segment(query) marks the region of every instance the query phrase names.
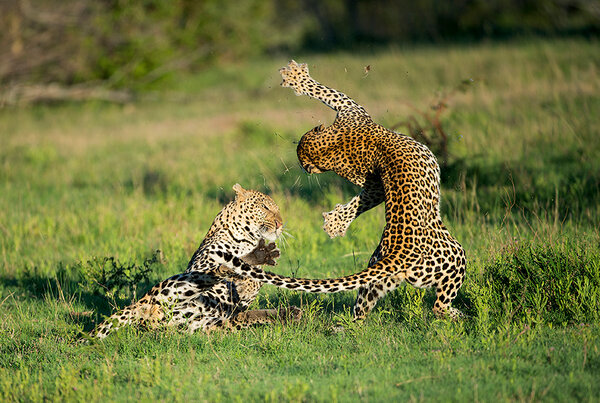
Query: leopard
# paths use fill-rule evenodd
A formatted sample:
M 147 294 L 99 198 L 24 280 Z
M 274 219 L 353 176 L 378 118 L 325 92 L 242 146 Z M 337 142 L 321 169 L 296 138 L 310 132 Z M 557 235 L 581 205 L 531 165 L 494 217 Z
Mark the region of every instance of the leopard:
M 292 88 L 296 95 L 306 95 L 322 102 L 337 113 L 333 123 L 327 127 L 322 124 L 305 133 L 301 138 L 296 149 L 300 165 L 309 175 L 332 171 L 361 188 L 360 193 L 344 204 L 337 204 L 333 210 L 323 213 L 324 222 L 323 229 L 332 238 L 345 235 L 349 226 L 358 216 L 384 202 L 386 223 L 379 243 L 370 258 L 366 269 L 344 277 L 329 279 L 290 278 L 250 266 L 228 255 L 217 257 L 237 273 L 268 284 L 299 291 L 322 293 L 358 290 L 356 301 L 353 307 L 353 321 L 363 319 L 375 306 L 379 300 L 405 282 L 417 288 L 435 288 L 436 294 L 433 311 L 438 317 L 456 319 L 464 315 L 451 305 L 464 280 L 466 265 L 465 250 L 443 224 L 440 209 L 441 192 L 440 169 L 435 156 L 427 147 L 409 136 L 395 132 L 375 123 L 365 108 L 343 93 L 319 83 L 310 76 L 307 64 L 300 64 L 292 60 L 280 72 L 283 79 L 281 86 Z
M 200 330 L 208 333 L 215 330 L 237 330 L 255 325 L 271 323 L 278 321 L 298 321 L 302 315 L 301 309 L 296 307 L 269 309 L 248 310 L 249 306 L 254 302 L 263 283 L 235 273 L 210 257 L 216 252 L 225 252 L 241 259 L 247 264 L 256 267 L 260 265 L 276 265 L 281 253 L 274 242 L 282 235 L 283 223 L 279 208 L 271 197 L 261 192 L 245 189 L 237 183 L 233 186 L 236 197 L 219 212 L 189 263 L 185 272 L 170 277 L 154 286 L 136 302 L 117 312 L 101 323 L 90 333 L 91 338 L 103 339 L 124 325 L 134 325 L 146 329 L 155 329 L 161 326 L 170 326 L 191 333 Z

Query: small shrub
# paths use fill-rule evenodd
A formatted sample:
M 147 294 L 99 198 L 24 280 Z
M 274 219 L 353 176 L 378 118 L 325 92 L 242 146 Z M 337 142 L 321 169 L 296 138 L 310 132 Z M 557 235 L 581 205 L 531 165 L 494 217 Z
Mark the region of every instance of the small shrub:
M 538 324 L 563 325 L 586 322 L 591 323 L 600 319 L 600 257 L 596 251 L 591 252 L 579 247 L 571 248 L 567 247 L 520 245 L 510 252 L 501 256 L 495 263 L 488 267 L 484 275 L 484 281 L 491 290 L 489 294 L 490 316 L 499 320 L 509 320 L 533 325 Z
M 449 159 L 448 144 L 451 139 L 451 137 L 444 128 L 441 117 L 444 112 L 448 110 L 450 99 L 459 92 L 464 93 L 475 81 L 470 78 L 461 81 L 455 88 L 448 92 L 440 93 L 428 108 L 421 110 L 416 107 L 410 102 L 405 102 L 414 112 L 405 119 L 391 126 L 392 131 L 404 126 L 408 130 L 407 134 L 416 140 L 424 144 L 438 157 L 440 164 L 443 170 L 449 165 Z
M 117 306 L 117 298 L 121 299 L 130 298 L 133 302 L 137 297 L 137 287 L 139 283 L 148 282 L 152 273 L 156 270 L 157 267 L 164 264 L 164 258 L 161 250 L 156 250 L 149 258 L 145 259 L 141 265 L 134 263 L 123 263 L 114 257 L 94 257 L 84 262 L 78 262 L 75 267 L 82 277 L 81 287 L 90 292 L 106 296 L 110 300 L 113 307 Z

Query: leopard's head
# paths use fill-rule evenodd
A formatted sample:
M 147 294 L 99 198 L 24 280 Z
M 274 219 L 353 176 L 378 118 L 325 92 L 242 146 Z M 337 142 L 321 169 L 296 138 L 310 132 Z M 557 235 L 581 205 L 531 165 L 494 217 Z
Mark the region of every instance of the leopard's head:
M 268 241 L 275 241 L 282 234 L 283 228 L 283 221 L 280 213 L 279 208 L 272 198 L 258 191 L 244 189 L 241 185 L 236 184 L 232 187 L 237 194 L 233 203 L 235 211 L 233 218 L 237 228 L 237 232 L 241 235 L 246 234 L 253 238 L 258 239 L 263 238 Z
M 297 148 L 297 156 L 302 167 L 308 174 L 319 173 L 331 170 L 330 162 L 332 155 L 335 151 L 335 147 L 337 142 L 337 133 L 334 131 L 325 131 L 324 126 L 320 125 L 305 133 L 301 138 Z

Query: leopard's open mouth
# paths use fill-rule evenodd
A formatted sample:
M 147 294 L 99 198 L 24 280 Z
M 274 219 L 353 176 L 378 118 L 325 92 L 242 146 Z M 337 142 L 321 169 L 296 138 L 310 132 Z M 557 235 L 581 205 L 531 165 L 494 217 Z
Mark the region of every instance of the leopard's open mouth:
M 264 232 L 262 233 L 262 237 L 266 240 L 270 242 L 273 242 L 277 240 L 281 234 L 281 232 L 277 231 L 273 231 L 271 232 Z
M 303 170 L 308 174 L 314 174 L 320 173 L 324 172 L 312 164 L 308 163 L 305 165 L 301 165 Z
M 281 235 L 283 231 L 283 227 L 273 228 L 265 226 L 261 226 L 261 236 L 266 240 L 272 242 L 276 241 Z

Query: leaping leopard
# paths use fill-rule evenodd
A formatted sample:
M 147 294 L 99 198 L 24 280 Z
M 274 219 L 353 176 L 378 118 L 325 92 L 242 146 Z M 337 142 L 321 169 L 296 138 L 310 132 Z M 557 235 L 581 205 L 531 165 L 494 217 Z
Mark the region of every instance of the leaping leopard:
M 299 64 L 292 60 L 286 67 L 279 70 L 283 78 L 282 86 L 292 88 L 297 95 L 306 95 L 318 99 L 337 112 L 334 122 L 329 127 L 318 126 L 303 135 L 297 147 L 297 154 L 302 167 L 310 174 L 333 171 L 361 188 L 362 192 L 343 205 L 339 204 L 331 211 L 324 214 L 324 230 L 332 237 L 343 236 L 351 222 L 362 213 L 385 201 L 386 224 L 380 242 L 371 257 L 367 268 L 359 273 L 335 279 L 312 279 L 290 278 L 257 269 L 226 253 L 215 256 L 216 260 L 232 268 L 236 273 L 280 287 L 310 292 L 328 293 L 358 289 L 358 295 L 353 311 L 355 320 L 363 318 L 385 294 L 397 288 L 403 281 L 420 288 L 435 287 L 437 295 L 433 310 L 437 314 L 456 318 L 462 314 L 450 305 L 462 284 L 465 273 L 466 262 L 464 250 L 457 240 L 453 238 L 442 222 L 440 211 L 440 168 L 433 153 L 424 145 L 407 136 L 389 130 L 375 123 L 364 108 L 344 94 L 319 83 L 311 77 L 306 64 Z

